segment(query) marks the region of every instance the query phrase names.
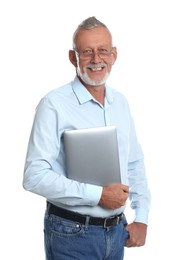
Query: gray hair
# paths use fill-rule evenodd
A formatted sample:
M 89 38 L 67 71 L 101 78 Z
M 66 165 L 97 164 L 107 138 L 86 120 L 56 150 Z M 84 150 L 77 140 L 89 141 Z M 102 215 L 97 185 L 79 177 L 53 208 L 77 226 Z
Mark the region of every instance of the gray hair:
M 103 27 L 107 29 L 109 33 L 111 38 L 112 38 L 111 34 L 109 30 L 105 24 L 100 21 L 94 16 L 93 16 L 91 17 L 90 17 L 81 22 L 78 26 L 76 30 L 73 35 L 73 49 L 77 48 L 76 47 L 76 40 L 78 33 L 82 30 L 89 30 L 93 29 L 97 27 Z

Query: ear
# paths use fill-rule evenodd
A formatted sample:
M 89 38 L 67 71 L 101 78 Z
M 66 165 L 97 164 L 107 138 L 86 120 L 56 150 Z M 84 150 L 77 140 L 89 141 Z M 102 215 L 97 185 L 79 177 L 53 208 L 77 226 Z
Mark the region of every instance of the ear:
M 115 47 L 113 47 L 112 54 L 112 66 L 114 64 L 116 60 L 118 55 L 117 48 Z
M 69 50 L 69 59 L 72 64 L 76 67 L 77 67 L 77 61 L 75 51 L 71 50 Z

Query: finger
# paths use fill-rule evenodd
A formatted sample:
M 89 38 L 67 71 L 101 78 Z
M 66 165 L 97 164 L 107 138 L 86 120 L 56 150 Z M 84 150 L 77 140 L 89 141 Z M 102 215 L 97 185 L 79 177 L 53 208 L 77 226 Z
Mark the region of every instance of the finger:
M 123 185 L 122 187 L 123 191 L 129 193 L 129 187 L 127 185 Z
M 126 241 L 126 245 L 124 246 L 128 247 L 132 247 L 133 245 L 133 244 L 130 239 L 130 238 Z

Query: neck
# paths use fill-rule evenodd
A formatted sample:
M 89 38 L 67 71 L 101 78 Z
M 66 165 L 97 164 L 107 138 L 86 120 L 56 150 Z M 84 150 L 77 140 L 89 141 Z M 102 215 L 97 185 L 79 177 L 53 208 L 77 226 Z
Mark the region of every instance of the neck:
M 86 88 L 90 93 L 98 102 L 104 106 L 105 89 L 105 86 L 89 86 L 87 85 L 85 86 Z

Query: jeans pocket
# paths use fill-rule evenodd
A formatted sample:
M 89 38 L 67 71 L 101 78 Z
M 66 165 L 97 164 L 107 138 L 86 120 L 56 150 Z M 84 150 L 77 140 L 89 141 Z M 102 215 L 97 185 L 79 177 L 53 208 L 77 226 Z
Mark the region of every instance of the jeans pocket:
M 79 235 L 83 233 L 84 232 L 84 228 L 83 227 L 80 223 L 71 221 L 66 219 L 55 216 L 53 217 L 52 218 L 52 223 L 50 227 L 52 229 L 50 230 L 53 235 L 61 237 L 71 237 Z

